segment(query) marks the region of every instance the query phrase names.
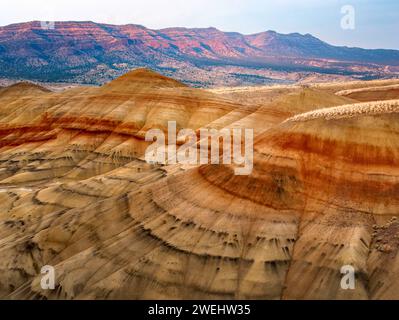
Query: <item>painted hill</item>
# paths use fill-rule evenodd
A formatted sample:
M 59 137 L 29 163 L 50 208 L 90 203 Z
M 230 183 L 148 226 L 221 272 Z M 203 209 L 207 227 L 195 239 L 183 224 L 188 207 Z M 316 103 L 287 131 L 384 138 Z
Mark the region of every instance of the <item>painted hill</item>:
M 22 78 L 34 80 L 91 83 L 100 84 L 105 83 L 127 72 L 134 67 L 148 67 L 192 85 L 197 86 L 261 84 L 297 81 L 316 74 L 327 77 L 353 77 L 363 79 L 389 77 L 399 72 L 399 51 L 391 50 L 370 50 L 332 46 L 308 34 L 302 35 L 297 33 L 285 35 L 270 31 L 252 35 L 220 31 L 214 28 L 199 29 L 171 28 L 159 30 L 153 30 L 137 25 L 108 25 L 89 22 L 56 22 L 54 29 L 43 29 L 38 21 L 26 23 L 14 24 L 0 28 L 0 77 Z
M 0 298 L 51 299 L 398 299 L 399 207 L 399 100 L 360 103 L 331 93 L 343 84 L 316 87 L 271 88 L 241 92 L 237 99 L 210 91 L 191 88 L 147 69 L 137 69 L 101 87 L 76 88 L 58 93 L 26 90 L 26 84 L 11 87 L 21 89 L 21 96 L 0 101 Z M 180 126 L 196 129 L 203 126 L 213 128 L 238 127 L 255 129 L 254 171 L 248 176 L 234 176 L 234 165 L 206 165 L 193 167 L 152 165 L 142 160 L 145 143 L 142 133 L 152 127 L 163 129 L 167 120 L 176 120 Z M 56 290 L 42 290 L 40 268 L 50 264 L 56 268 Z M 340 269 L 344 265 L 352 265 L 357 273 L 355 290 L 342 290 Z
M 399 84 L 391 84 L 391 85 L 375 87 L 369 87 L 357 89 L 352 89 L 340 91 L 335 94 L 348 97 L 355 99 L 359 101 L 373 101 L 384 100 L 399 99 Z

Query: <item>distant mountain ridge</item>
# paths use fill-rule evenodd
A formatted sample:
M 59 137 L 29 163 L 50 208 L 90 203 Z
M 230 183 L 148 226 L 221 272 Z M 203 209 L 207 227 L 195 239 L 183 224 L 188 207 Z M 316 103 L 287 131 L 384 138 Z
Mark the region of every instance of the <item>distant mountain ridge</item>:
M 231 84 L 254 84 L 275 82 L 298 81 L 312 74 L 346 77 L 365 79 L 391 77 L 399 74 L 399 50 L 372 50 L 333 46 L 309 34 L 303 35 L 296 33 L 286 35 L 271 31 L 248 35 L 232 32 L 223 32 L 214 28 L 170 28 L 154 30 L 138 25 L 112 25 L 89 22 L 55 22 L 54 28 L 43 28 L 41 22 L 36 21 L 0 27 L 0 77 L 57 82 L 74 82 L 102 84 L 136 67 L 147 67 L 195 86 L 214 86 L 222 83 Z

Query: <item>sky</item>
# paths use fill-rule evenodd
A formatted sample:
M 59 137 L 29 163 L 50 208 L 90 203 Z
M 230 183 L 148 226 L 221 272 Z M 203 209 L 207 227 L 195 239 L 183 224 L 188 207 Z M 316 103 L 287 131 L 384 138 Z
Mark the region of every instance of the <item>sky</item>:
M 35 20 L 48 21 L 91 21 L 115 24 L 140 24 L 150 28 L 157 29 L 168 27 L 215 27 L 223 31 L 233 31 L 248 34 L 271 30 L 283 33 L 299 32 L 304 34 L 309 33 L 323 40 L 335 45 L 343 45 L 367 48 L 382 48 L 399 49 L 399 0 L 51 0 L 1 0 L 0 21 L 1 26 L 10 24 Z M 354 29 L 342 28 L 341 21 L 349 12 L 341 12 L 342 7 L 348 5 L 354 9 Z

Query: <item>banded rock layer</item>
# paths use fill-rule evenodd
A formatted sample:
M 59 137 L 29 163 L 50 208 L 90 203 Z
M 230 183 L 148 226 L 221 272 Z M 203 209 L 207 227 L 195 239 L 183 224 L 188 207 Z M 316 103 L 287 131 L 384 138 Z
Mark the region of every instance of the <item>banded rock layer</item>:
M 79 88 L 61 93 L 34 92 L 1 104 L 0 195 L 2 206 L 0 217 L 0 298 L 59 299 L 322 299 L 357 298 L 368 299 L 399 298 L 396 278 L 399 225 L 395 217 L 398 213 L 399 176 L 398 101 L 351 104 L 355 101 L 315 88 L 296 88 L 289 92 L 273 92 L 270 101 L 254 104 L 191 88 L 145 70 L 137 70 L 101 88 Z M 165 129 L 168 120 L 176 120 L 179 128 L 200 128 L 251 127 L 255 128 L 254 169 L 250 176 L 234 176 L 235 165 L 204 165 L 187 170 L 178 166 L 147 165 L 142 159 L 147 143 L 142 139 L 149 128 Z M 40 268 L 51 264 L 56 270 L 56 290 L 45 291 L 40 288 Z M 340 268 L 345 265 L 356 267 L 356 290 L 342 290 Z M 320 110 L 316 107 L 335 107 Z

